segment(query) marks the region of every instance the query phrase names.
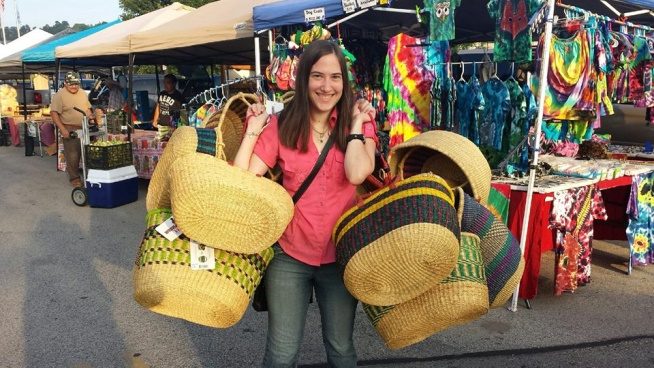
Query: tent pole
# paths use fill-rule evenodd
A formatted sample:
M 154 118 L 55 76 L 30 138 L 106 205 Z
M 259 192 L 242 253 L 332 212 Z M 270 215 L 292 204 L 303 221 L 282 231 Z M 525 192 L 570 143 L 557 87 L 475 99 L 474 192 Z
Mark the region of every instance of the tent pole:
M 54 90 L 56 93 L 59 89 L 60 78 L 61 68 L 61 59 L 58 58 L 55 60 L 56 68 L 55 83 Z
M 541 126 L 543 121 L 545 96 L 545 90 L 547 86 L 547 78 L 549 71 L 549 58 L 551 45 L 552 35 L 555 0 L 547 0 L 547 15 L 545 27 L 544 45 L 542 49 L 540 73 L 539 78 L 538 101 L 538 113 L 535 125 L 535 132 L 532 162 L 530 166 L 529 181 L 525 205 L 525 210 L 522 224 L 520 242 L 521 251 L 524 256 L 529 225 L 529 221 L 531 209 L 531 204 L 533 196 L 535 183 L 536 171 L 538 165 L 540 149 Z M 520 286 L 518 286 L 514 292 L 511 305 L 509 310 L 513 312 L 517 312 L 517 306 Z
M 130 53 L 128 59 L 129 59 L 128 74 L 128 79 L 129 77 L 128 84 L 128 125 L 127 129 L 128 141 L 131 142 L 131 129 L 133 125 L 133 110 L 134 106 L 133 95 L 133 70 L 135 58 L 135 54 Z
M 24 128 L 25 155 L 28 156 L 28 126 L 27 99 L 27 95 L 26 90 L 27 86 L 26 84 L 25 67 L 24 63 L 21 63 L 22 79 L 22 84 L 23 106 Z
M 159 66 L 157 65 L 155 65 L 155 70 L 156 84 L 157 96 L 159 96 L 161 92 L 160 81 Z
M 269 63 L 272 63 L 274 55 L 274 49 L 273 51 L 274 45 L 273 34 L 271 30 L 268 30 L 268 35 L 269 45 L 268 50 L 269 48 Z
M 368 12 L 369 9 L 364 9 L 357 12 L 347 16 L 333 23 L 328 25 L 326 28 L 331 28 L 335 26 L 345 22 L 358 16 L 367 12 Z M 415 14 L 415 11 L 412 12 Z
M 261 59 L 260 40 L 258 35 L 255 35 L 254 40 L 255 62 L 255 71 L 257 79 L 256 80 L 257 89 L 259 92 L 262 88 L 261 77 Z

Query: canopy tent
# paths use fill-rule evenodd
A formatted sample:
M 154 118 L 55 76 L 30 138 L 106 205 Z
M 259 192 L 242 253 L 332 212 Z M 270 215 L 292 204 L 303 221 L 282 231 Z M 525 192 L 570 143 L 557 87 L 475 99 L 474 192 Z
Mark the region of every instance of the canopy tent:
M 27 50 L 22 53 L 22 61 L 28 64 L 32 64 L 55 63 L 55 48 L 61 46 L 67 45 L 85 38 L 91 35 L 117 24 L 122 21 L 118 19 L 111 22 L 105 23 L 79 32 L 73 33 Z
M 259 31 L 286 25 L 299 24 L 305 23 L 305 10 L 324 8 L 325 18 L 339 17 L 345 14 L 341 0 L 287 0 L 285 1 L 278 1 L 270 4 L 266 4 L 255 7 L 253 11 L 255 30 Z
M 191 12 L 194 8 L 176 2 L 168 6 L 157 10 L 114 25 L 75 42 L 62 46 L 56 47 L 55 52 L 56 58 L 62 59 L 62 63 L 69 63 L 77 65 L 101 65 L 110 66 L 127 64 L 127 57 L 130 53 L 130 46 L 131 34 L 155 28 Z
M 207 4 L 183 16 L 154 28 L 134 34 L 131 38 L 131 52 L 138 53 L 137 60 L 145 60 L 166 59 L 170 63 L 181 63 L 192 62 L 197 63 L 199 58 L 205 63 L 223 63 L 227 64 L 248 63 L 252 61 L 254 56 L 252 11 L 255 6 L 271 2 L 274 0 L 222 0 Z
M 0 60 L 15 53 L 20 52 L 33 46 L 41 43 L 53 37 L 53 35 L 38 28 L 31 31 L 19 38 L 7 44 L 6 44 L 4 48 L 0 49 Z

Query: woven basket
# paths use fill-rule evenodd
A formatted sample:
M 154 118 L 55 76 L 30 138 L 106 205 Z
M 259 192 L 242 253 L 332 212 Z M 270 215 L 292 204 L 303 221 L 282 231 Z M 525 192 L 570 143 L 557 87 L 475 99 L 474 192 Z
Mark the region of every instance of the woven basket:
M 459 189 L 457 196 L 457 209 L 462 231 L 468 232 L 478 235 L 481 240 L 480 244 L 484 262 L 487 280 L 490 308 L 502 307 L 511 296 L 520 282 L 524 269 L 525 264 L 519 244 L 506 225 L 492 214 L 492 212 Z
M 231 163 L 234 159 L 242 141 L 244 133 L 244 124 L 248 109 L 251 104 L 258 102 L 258 97 L 254 94 L 238 93 L 227 100 L 222 108 L 208 119 L 205 128 L 215 128 L 222 125 L 223 141 L 225 145 L 224 150 L 227 161 Z
M 209 246 L 233 252 L 249 254 L 259 252 L 273 245 L 282 235 L 292 218 L 294 210 L 294 206 L 290 196 L 282 186 L 270 180 L 232 166 L 223 160 L 206 154 L 194 153 L 177 159 L 170 168 L 170 187 L 172 208 L 176 223 L 180 230 L 196 241 Z
M 431 172 L 440 176 L 447 181 L 450 186 L 455 187 L 462 186 L 466 192 L 486 203 L 490 192 L 491 182 L 491 169 L 486 159 L 478 148 L 473 142 L 462 136 L 452 132 L 444 131 L 431 131 L 419 135 L 393 148 L 390 161 L 391 173 L 405 179 L 420 173 Z
M 274 254 L 272 247 L 252 256 L 215 250 L 216 268 L 212 270 L 194 270 L 190 269 L 189 239 L 183 235 L 174 241 L 168 241 L 154 229 L 172 215 L 170 209 L 156 209 L 148 212 L 146 219 L 147 228 L 137 256 L 133 277 L 135 300 L 144 307 L 154 312 L 211 327 L 226 328 L 234 325 L 241 319 Z
M 339 265 L 343 268 L 345 285 L 355 298 L 372 305 L 398 304 L 409 300 L 427 291 L 448 276 L 456 264 L 459 245 L 460 232 L 455 210 L 452 191 L 441 178 L 431 174 L 421 174 L 376 192 L 361 204 L 346 212 L 336 224 L 333 235 Z
M 488 312 L 488 290 L 486 286 L 483 263 L 479 243 L 479 239 L 476 235 L 468 233 L 461 233 L 461 241 L 458 258 L 457 265 L 448 278 L 418 297 L 404 303 L 392 306 L 377 307 L 364 304 L 364 310 L 389 349 L 400 349 L 424 340 L 434 334 L 451 327 L 464 324 L 477 319 Z

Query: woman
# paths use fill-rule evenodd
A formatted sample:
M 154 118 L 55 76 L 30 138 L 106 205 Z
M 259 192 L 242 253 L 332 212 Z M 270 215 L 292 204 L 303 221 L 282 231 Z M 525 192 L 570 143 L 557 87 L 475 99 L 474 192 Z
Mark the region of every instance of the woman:
M 279 163 L 283 173 L 283 185 L 291 195 L 295 194 L 314 166 L 332 134 L 334 142 L 319 173 L 296 205 L 294 217 L 275 248 L 275 256 L 265 275 L 265 283 L 269 313 L 269 322 L 264 367 L 291 367 L 296 365 L 301 344 L 310 294 L 315 290 L 321 315 L 323 339 L 329 364 L 334 367 L 356 367 L 356 355 L 352 338 L 354 319 L 357 302 L 348 292 L 336 265 L 335 246 L 331 240 L 332 229 L 340 216 L 355 203 L 355 187 L 363 182 L 374 170 L 374 155 L 376 146 L 375 109 L 364 99 L 355 103 L 353 93 L 348 86 L 346 62 L 338 44 L 327 41 L 316 41 L 305 49 L 298 66 L 295 97 L 278 118 L 266 114 L 264 106 L 257 104 L 250 107 L 246 134 L 235 160 L 234 165 L 261 175 Z

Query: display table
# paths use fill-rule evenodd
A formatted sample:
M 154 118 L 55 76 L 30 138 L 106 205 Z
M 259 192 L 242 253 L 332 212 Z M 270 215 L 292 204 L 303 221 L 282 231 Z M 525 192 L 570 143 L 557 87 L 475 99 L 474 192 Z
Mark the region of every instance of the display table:
M 654 171 L 654 166 L 629 163 L 625 163 L 622 168 L 623 173 L 633 174 L 610 179 L 568 177 L 553 175 L 537 178 L 532 199 L 528 230 L 524 256 L 526 261 L 524 274 L 520 286 L 520 298 L 528 300 L 536 297 L 541 263 L 541 253 L 555 250 L 557 231 L 550 226 L 550 220 L 554 198 L 556 192 L 589 186 L 594 186 L 601 191 L 608 218 L 606 221 L 594 221 L 595 240 L 627 240 L 625 230 L 629 221 L 626 212 L 627 205 L 630 200 L 631 188 L 635 175 L 640 175 Z M 516 179 L 494 178 L 493 186 L 497 188 L 509 186 L 511 190 L 508 221 L 507 225 L 516 238 L 520 238 L 525 210 L 528 178 Z M 631 269 L 631 259 L 629 265 L 629 273 Z

